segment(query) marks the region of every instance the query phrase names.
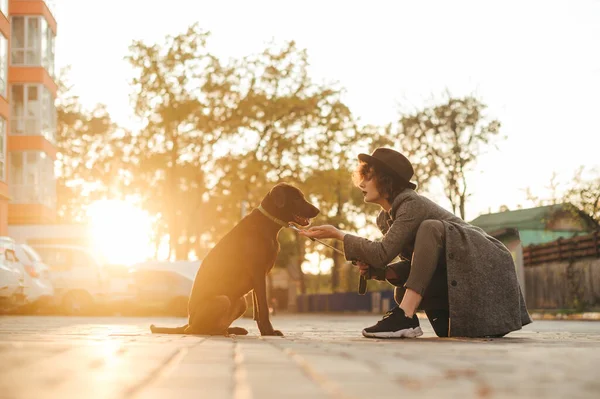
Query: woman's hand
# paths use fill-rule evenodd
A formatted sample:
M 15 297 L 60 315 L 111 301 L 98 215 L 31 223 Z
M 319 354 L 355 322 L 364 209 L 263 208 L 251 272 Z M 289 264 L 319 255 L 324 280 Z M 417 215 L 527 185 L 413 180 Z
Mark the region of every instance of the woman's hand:
M 359 268 L 360 275 L 364 277 L 372 277 L 370 276 L 369 275 L 369 265 L 360 261 L 357 261 L 356 263 Z
M 328 238 L 343 240 L 345 233 L 341 231 L 335 227 L 331 225 L 322 225 L 320 226 L 314 226 L 304 230 L 299 231 L 299 234 L 311 238 L 321 239 Z
M 356 264 L 359 268 L 359 272 L 362 277 L 366 277 L 368 279 L 378 280 L 381 281 L 385 280 L 385 269 L 378 269 L 372 268 L 367 264 L 357 260 Z

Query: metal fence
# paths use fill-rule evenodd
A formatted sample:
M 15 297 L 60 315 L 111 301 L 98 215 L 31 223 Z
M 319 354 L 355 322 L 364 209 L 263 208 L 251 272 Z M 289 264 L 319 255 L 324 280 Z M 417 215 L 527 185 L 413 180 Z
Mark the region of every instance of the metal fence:
M 544 244 L 527 246 L 523 250 L 523 258 L 525 267 L 552 262 L 570 260 L 574 260 L 589 257 L 595 257 L 600 258 L 600 230 L 591 234 L 583 236 L 579 236 L 566 239 L 559 238 L 558 240 Z

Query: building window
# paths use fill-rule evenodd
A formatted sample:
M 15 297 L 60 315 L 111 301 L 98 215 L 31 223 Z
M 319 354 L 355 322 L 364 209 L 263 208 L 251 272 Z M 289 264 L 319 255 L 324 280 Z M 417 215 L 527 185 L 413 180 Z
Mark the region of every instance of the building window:
M 6 144 L 7 146 L 6 127 L 6 120 L 2 117 L 0 117 L 0 181 L 6 181 L 6 155 L 7 151 Z
M 7 81 L 8 65 L 8 40 L 4 36 L 4 35 L 0 33 L 0 94 L 6 98 Z
M 9 156 L 10 160 L 10 177 L 9 182 L 13 203 L 36 204 L 43 204 L 53 209 L 56 205 L 56 182 L 54 174 L 54 164 L 52 159 L 45 153 L 41 151 L 12 151 Z
M 49 91 L 45 86 L 36 84 L 16 84 L 11 86 L 11 134 L 20 135 L 42 135 L 53 144 L 56 130 L 56 110 L 53 97 Z
M 8 18 L 8 6 L 9 0 L 0 0 L 0 13 L 1 11 L 4 16 Z
M 11 31 L 11 65 L 36 66 L 44 66 L 52 77 L 54 77 L 54 48 L 55 36 L 44 17 L 32 16 L 19 16 L 11 18 Z
M 50 75 L 54 78 L 55 41 L 55 37 L 54 33 L 50 28 L 46 20 L 42 18 L 42 31 L 41 46 L 42 66 L 47 70 Z

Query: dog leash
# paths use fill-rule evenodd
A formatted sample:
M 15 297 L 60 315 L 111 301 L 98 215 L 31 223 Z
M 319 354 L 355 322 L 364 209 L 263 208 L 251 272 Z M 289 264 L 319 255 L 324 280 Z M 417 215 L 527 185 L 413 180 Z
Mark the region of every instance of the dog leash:
M 290 228 L 298 232 L 302 230 L 292 223 L 287 223 L 273 216 L 269 213 L 260 205 L 256 208 L 266 217 L 275 223 L 283 227 Z M 358 294 L 365 295 L 367 288 L 367 280 L 371 276 L 364 276 L 360 275 L 359 280 Z M 318 239 L 312 237 L 308 237 L 311 241 L 315 241 L 327 247 L 332 249 L 336 252 L 344 256 L 346 256 L 344 252 Z M 356 261 L 350 262 L 354 265 L 356 265 Z
M 367 288 L 367 279 L 370 278 L 370 271 L 368 276 L 364 276 L 360 275 L 359 279 L 359 283 L 358 292 L 361 295 L 365 295 Z M 312 237 L 308 237 L 311 241 L 315 241 L 323 245 L 332 249 L 336 252 L 344 256 L 345 258 L 345 253 L 337 248 L 325 243 L 318 239 Z M 288 227 L 298 232 L 302 230 L 293 224 L 291 222 Z M 356 261 L 351 261 L 352 265 L 356 265 Z
M 318 239 L 312 237 L 308 237 L 310 240 L 314 242 L 315 241 L 323 245 L 332 249 L 336 252 L 340 254 L 345 256 L 345 253 L 337 248 L 334 247 Z M 298 232 L 301 232 L 302 230 L 293 224 L 291 224 L 291 223 L 287 226 Z

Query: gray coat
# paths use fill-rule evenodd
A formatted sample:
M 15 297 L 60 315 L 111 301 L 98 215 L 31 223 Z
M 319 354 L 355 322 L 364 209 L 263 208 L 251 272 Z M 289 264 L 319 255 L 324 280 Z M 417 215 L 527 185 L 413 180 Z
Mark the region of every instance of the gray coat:
M 382 210 L 377 219 L 377 225 L 384 235 L 382 241 L 374 241 L 348 234 L 344 238 L 344 248 L 347 260 L 359 260 L 377 268 L 383 268 L 398 256 L 408 259 L 412 258 L 417 230 L 422 222 L 429 219 L 442 221 L 445 227 L 446 239 L 446 254 L 450 324 L 449 336 L 475 337 L 502 334 L 521 329 L 523 325 L 531 323 L 517 279 L 514 262 L 510 252 L 500 241 L 488 235 L 481 229 L 467 223 L 433 202 L 410 189 L 406 189 L 394 199 L 389 214 Z

